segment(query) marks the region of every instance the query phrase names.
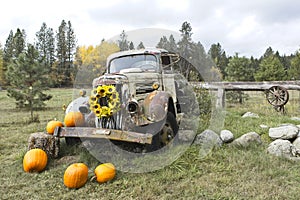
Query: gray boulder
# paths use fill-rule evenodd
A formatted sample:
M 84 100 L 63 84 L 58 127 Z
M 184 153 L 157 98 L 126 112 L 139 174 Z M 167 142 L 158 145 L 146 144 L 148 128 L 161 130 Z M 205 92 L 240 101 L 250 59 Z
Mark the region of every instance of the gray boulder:
M 232 132 L 228 130 L 222 130 L 220 133 L 220 137 L 223 142 L 226 143 L 232 142 L 234 140 L 234 136 Z
M 262 124 L 261 123 L 260 128 L 264 129 L 268 129 L 270 127 L 264 124 Z
M 247 112 L 241 117 L 244 118 L 249 118 L 247 117 L 252 118 L 259 118 L 259 115 L 251 112 Z
M 300 117 L 291 117 L 291 120 L 298 121 L 300 121 Z
M 272 128 L 269 129 L 269 137 L 274 140 L 279 139 L 284 139 L 288 140 L 291 139 L 295 139 L 297 137 L 299 130 L 299 128 L 297 126 L 293 125 L 283 125 L 283 126 Z
M 197 135 L 197 137 L 195 139 L 194 144 L 199 145 L 208 145 L 213 147 L 216 146 L 221 147 L 223 143 L 219 135 L 213 131 L 208 129 Z
M 236 139 L 231 143 L 232 145 L 246 147 L 252 144 L 260 144 L 262 143 L 260 135 L 254 132 L 250 132 L 248 133 L 247 133 Z
M 297 137 L 292 143 L 296 148 L 300 150 L 300 137 Z
M 278 139 L 269 144 L 268 149 L 267 147 L 267 152 L 271 154 L 276 156 L 283 157 L 295 160 L 299 160 L 300 158 L 297 156 L 300 156 L 300 152 L 299 151 L 289 140 Z
M 195 138 L 194 144 L 198 145 L 200 146 L 199 153 L 199 157 L 202 158 L 206 157 L 213 149 L 217 147 L 217 148 L 221 147 L 223 143 L 221 139 L 218 134 L 211 130 L 205 130 Z
M 178 133 L 178 137 L 180 141 L 187 142 L 192 142 L 195 138 L 196 133 L 192 130 L 179 130 Z

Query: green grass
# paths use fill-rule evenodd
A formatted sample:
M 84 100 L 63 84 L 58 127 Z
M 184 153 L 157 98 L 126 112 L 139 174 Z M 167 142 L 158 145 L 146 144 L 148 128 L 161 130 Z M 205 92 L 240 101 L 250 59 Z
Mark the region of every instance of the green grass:
M 94 158 L 84 148 L 67 146 L 62 139 L 61 146 L 61 157 L 49 160 L 46 170 L 40 173 L 24 173 L 22 166 L 22 160 L 27 148 L 27 141 L 30 134 L 34 132 L 44 131 L 48 121 L 54 118 L 62 121 L 64 116 L 62 105 L 67 104 L 72 100 L 73 90 L 69 89 L 53 89 L 49 91 L 54 97 L 47 103 L 47 108 L 42 111 L 35 112 L 39 119 L 39 123 L 29 123 L 30 112 L 15 109 L 14 101 L 6 96 L 6 91 L 0 91 L 0 162 L 2 166 L 0 173 L 0 199 L 7 199 L 299 199 L 300 163 L 295 162 L 272 156 L 266 153 L 266 148 L 268 144 L 267 130 L 260 128 L 259 124 L 264 124 L 270 127 L 277 126 L 283 123 L 297 123 L 290 120 L 291 115 L 300 117 L 299 92 L 292 93 L 291 98 L 286 107 L 287 111 L 286 115 L 279 114 L 269 105 L 260 93 L 251 93 L 249 101 L 242 105 L 227 105 L 224 128 L 232 131 L 236 137 L 251 131 L 259 133 L 264 139 L 263 145 L 244 148 L 238 148 L 225 145 L 221 148 L 213 150 L 204 158 L 199 155 L 200 146 L 192 146 L 178 159 L 170 165 L 157 171 L 137 174 L 118 171 L 114 180 L 103 185 L 90 180 L 93 175 L 93 170 L 100 162 Z M 89 167 L 89 180 L 85 186 L 76 190 L 66 188 L 63 183 L 63 174 L 68 165 L 74 162 L 85 162 Z M 246 119 L 240 118 L 247 110 L 260 115 L 259 119 Z

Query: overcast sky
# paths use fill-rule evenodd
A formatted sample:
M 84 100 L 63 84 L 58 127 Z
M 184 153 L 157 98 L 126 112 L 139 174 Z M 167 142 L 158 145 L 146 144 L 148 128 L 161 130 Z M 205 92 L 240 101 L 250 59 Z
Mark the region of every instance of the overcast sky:
M 251 56 L 260 57 L 270 45 L 274 51 L 278 50 L 281 55 L 286 54 L 290 54 L 300 49 L 300 0 L 254 0 L 248 1 L 226 0 L 150 0 L 83 0 L 79 1 L 53 0 L 49 1 L 35 0 L 10 0 L 1 3 L 0 22 L 0 42 L 3 47 L 11 29 L 15 33 L 17 28 L 26 30 L 28 42 L 33 42 L 36 33 L 40 28 L 43 22 L 56 31 L 62 20 L 71 21 L 73 27 L 78 41 L 78 45 L 95 45 L 99 44 L 103 38 L 107 40 L 119 34 L 124 30 L 128 32 L 131 40 L 136 40 L 131 37 L 137 37 L 137 34 L 130 35 L 141 29 L 143 34 L 154 34 L 153 30 L 156 30 L 156 35 L 160 29 L 162 34 L 170 33 L 179 34 L 179 30 L 183 22 L 187 21 L 191 24 L 193 33 L 192 37 L 194 41 L 202 43 L 207 52 L 211 44 L 219 42 L 228 55 L 233 55 L 237 52 L 242 56 Z

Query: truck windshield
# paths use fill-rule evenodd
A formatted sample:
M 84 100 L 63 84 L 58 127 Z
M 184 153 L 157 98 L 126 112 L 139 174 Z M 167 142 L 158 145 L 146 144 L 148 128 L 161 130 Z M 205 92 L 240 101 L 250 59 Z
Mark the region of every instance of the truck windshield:
M 159 67 L 157 60 L 157 59 L 154 55 L 150 54 L 139 54 L 137 55 L 131 55 L 119 57 L 112 60 L 109 65 L 109 73 L 117 73 L 123 71 L 121 70 L 130 69 L 138 69 L 141 71 L 146 71 L 157 72 Z

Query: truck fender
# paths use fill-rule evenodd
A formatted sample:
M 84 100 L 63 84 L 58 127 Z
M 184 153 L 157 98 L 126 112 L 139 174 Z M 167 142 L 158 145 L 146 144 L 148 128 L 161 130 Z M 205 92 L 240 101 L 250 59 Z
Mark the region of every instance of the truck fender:
M 147 116 L 148 120 L 152 121 L 153 122 L 157 122 L 162 120 L 166 118 L 168 112 L 169 104 L 169 103 L 171 96 L 170 94 L 163 91 L 153 91 L 147 95 L 144 101 L 144 108 L 145 116 Z

